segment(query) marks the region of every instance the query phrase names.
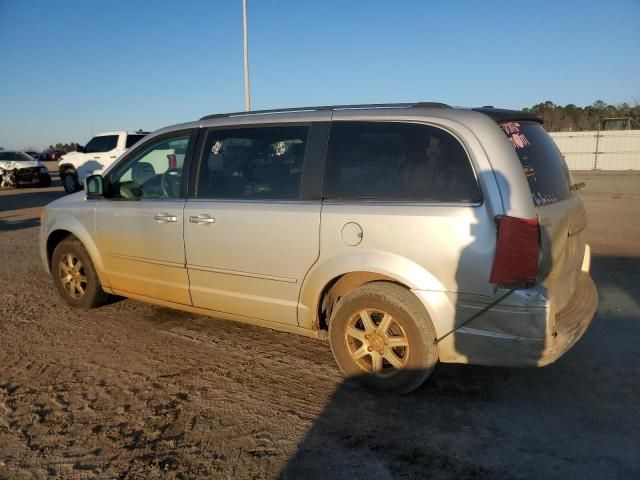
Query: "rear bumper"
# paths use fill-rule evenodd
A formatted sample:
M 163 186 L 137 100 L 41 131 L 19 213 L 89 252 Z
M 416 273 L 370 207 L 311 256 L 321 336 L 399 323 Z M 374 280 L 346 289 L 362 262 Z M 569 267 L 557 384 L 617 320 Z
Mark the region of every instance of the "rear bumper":
M 546 301 L 547 306 L 522 305 L 518 306 L 514 303 L 523 298 L 507 298 L 503 304 L 493 307 L 482 315 L 456 330 L 438 343 L 440 361 L 447 363 L 462 363 L 482 365 L 514 367 L 543 366 L 554 362 L 578 342 L 589 326 L 597 309 L 597 289 L 588 272 L 590 262 L 586 261 L 578 277 L 574 294 L 564 308 L 557 312 L 553 312 L 552 302 Z M 469 318 L 481 308 L 476 305 L 469 306 L 459 301 L 456 308 L 462 319 Z M 589 257 L 588 250 L 585 255 L 585 259 Z
M 579 276 L 574 294 L 568 304 L 556 314 L 553 324 L 555 329 L 551 331 L 545 342 L 545 347 L 537 364 L 543 366 L 554 362 L 578 342 L 589 326 L 595 314 L 598 302 L 597 289 L 589 273 L 582 271 Z

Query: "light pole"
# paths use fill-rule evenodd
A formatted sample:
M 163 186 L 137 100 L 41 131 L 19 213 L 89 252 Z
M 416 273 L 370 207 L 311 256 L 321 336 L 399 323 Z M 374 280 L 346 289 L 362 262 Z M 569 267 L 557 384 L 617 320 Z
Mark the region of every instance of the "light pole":
M 245 110 L 250 112 L 251 108 L 250 96 L 249 77 L 248 52 L 248 44 L 247 21 L 247 0 L 242 0 L 243 10 L 243 24 L 244 46 L 244 70 L 245 92 Z

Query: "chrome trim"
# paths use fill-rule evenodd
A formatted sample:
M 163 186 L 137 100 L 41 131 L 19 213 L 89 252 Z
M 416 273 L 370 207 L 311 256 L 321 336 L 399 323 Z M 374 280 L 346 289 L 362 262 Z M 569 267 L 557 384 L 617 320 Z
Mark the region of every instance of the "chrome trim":
M 167 214 L 158 214 L 154 216 L 155 220 L 161 223 L 173 222 L 177 222 L 177 216 L 175 216 Z
M 454 331 L 456 333 L 460 333 L 481 336 L 500 339 L 504 339 L 517 341 L 536 342 L 543 342 L 546 340 L 543 338 L 535 338 L 525 337 L 507 334 L 496 332 L 492 332 L 483 330 L 479 330 L 467 327 L 462 327 Z
M 171 262 L 155 260 L 141 257 L 130 256 L 126 255 L 118 254 L 112 252 L 108 252 L 107 255 L 116 258 L 127 260 L 137 261 L 141 262 L 166 266 L 177 268 L 186 268 L 184 263 Z
M 440 202 L 418 201 L 386 200 L 370 200 L 364 199 L 360 200 L 356 199 L 343 200 L 335 199 L 326 199 L 322 202 L 325 204 L 338 205 L 357 205 L 386 206 L 433 206 L 456 207 L 478 207 L 482 206 L 482 202 Z
M 197 216 L 191 216 L 189 217 L 189 221 L 190 223 L 201 224 L 210 224 L 215 223 L 215 218 L 207 216 L 199 215 L 195 215 Z
M 265 205 L 274 204 L 310 204 L 321 205 L 321 200 L 300 200 L 278 199 L 268 200 L 270 199 L 218 199 L 196 198 L 189 198 L 187 201 L 187 205 L 192 202 L 195 203 L 209 203 L 232 204 L 267 204 Z
M 295 284 L 298 280 L 289 278 L 283 277 L 272 276 L 268 275 L 249 272 L 244 272 L 203 266 L 188 264 L 186 264 L 187 269 L 216 273 L 247 277 L 263 279 Z

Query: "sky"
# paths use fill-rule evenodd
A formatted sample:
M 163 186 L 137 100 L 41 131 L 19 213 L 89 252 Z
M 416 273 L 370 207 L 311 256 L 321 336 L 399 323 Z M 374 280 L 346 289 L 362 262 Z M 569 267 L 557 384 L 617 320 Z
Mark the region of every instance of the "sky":
M 600 1 L 432 1 L 248 0 L 249 52 L 252 109 L 334 104 L 435 101 L 464 106 L 493 105 L 508 108 L 521 108 L 548 100 L 558 104 L 589 105 L 599 98 L 611 104 L 640 102 L 640 0 Z M 57 142 L 87 142 L 93 133 L 111 130 L 149 130 L 196 119 L 206 114 L 244 110 L 244 87 L 241 0 L 124 1 L 72 0 L 0 0 L 0 147 L 40 149 Z

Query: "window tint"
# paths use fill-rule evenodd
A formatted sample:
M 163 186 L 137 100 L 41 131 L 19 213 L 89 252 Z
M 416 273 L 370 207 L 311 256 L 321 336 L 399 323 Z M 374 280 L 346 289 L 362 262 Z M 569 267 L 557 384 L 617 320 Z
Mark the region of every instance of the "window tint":
M 298 199 L 300 194 L 300 182 L 308 132 L 308 126 L 278 126 L 234 129 L 230 130 L 213 130 L 208 133 L 205 143 L 199 175 L 198 197 L 205 198 L 236 199 Z
M 127 136 L 125 148 L 129 148 L 134 145 L 134 144 L 140 140 L 145 137 L 145 135 L 135 134 L 130 134 Z
M 13 161 L 15 158 L 15 153 L 13 152 L 0 152 L 0 161 Z
M 33 162 L 34 160 L 33 158 L 25 153 L 21 152 L 16 152 L 15 155 L 15 160 L 21 162 Z
M 96 153 L 107 152 L 112 150 L 116 148 L 118 137 L 117 135 L 108 135 L 104 136 L 93 137 L 85 147 L 86 153 Z
M 331 129 L 323 191 L 326 197 L 353 199 L 414 200 L 454 202 L 476 202 L 481 200 L 480 191 L 467 155 L 461 144 L 450 134 L 439 128 L 415 124 L 384 122 L 334 122 Z
M 85 148 L 86 153 L 93 153 L 102 152 L 103 150 L 104 144 L 103 137 L 94 137 L 94 138 L 90 140 L 87 144 Z
M 553 203 L 568 198 L 570 194 L 570 179 L 567 166 L 556 144 L 540 124 L 533 122 L 507 122 L 500 125 L 515 149 L 526 175 L 534 202 L 536 206 Z
M 110 136 L 106 136 L 102 137 L 104 142 L 103 151 L 106 152 L 110 151 L 116 148 L 118 139 L 118 135 L 108 135 Z
M 111 198 L 137 199 L 144 198 L 179 198 L 182 175 L 182 170 L 189 142 L 189 135 L 184 135 L 158 141 L 142 148 L 126 161 L 124 165 L 118 166 L 109 179 L 109 187 L 107 196 Z

